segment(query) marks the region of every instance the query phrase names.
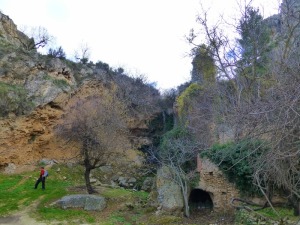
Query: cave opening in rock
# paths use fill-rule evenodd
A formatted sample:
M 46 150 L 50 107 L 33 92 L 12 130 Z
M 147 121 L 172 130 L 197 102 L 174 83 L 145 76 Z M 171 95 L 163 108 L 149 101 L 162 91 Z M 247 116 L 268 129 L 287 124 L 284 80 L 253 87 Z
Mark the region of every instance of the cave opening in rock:
M 189 199 L 189 205 L 191 210 L 211 209 L 213 208 L 213 202 L 211 196 L 213 194 L 200 189 L 193 189 L 190 194 Z

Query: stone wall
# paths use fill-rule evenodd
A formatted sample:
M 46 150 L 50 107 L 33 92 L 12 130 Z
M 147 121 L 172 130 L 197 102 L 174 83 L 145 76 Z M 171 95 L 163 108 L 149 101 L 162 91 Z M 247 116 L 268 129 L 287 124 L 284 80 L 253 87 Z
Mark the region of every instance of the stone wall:
M 230 183 L 226 178 L 224 174 L 220 171 L 218 167 L 209 160 L 198 157 L 197 162 L 197 170 L 200 174 L 200 180 L 197 188 L 202 190 L 208 192 L 213 202 L 213 207 L 214 211 L 219 212 L 224 212 L 233 211 L 234 209 L 230 204 L 231 199 L 239 196 L 239 192 L 234 186 L 234 184 Z

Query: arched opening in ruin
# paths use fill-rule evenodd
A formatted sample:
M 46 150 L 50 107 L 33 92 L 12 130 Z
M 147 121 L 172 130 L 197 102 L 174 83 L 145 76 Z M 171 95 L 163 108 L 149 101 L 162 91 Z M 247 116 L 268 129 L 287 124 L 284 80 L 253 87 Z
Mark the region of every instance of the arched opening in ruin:
M 193 189 L 190 194 L 189 197 L 189 205 L 191 210 L 212 209 L 213 208 L 212 193 L 207 192 L 201 189 Z

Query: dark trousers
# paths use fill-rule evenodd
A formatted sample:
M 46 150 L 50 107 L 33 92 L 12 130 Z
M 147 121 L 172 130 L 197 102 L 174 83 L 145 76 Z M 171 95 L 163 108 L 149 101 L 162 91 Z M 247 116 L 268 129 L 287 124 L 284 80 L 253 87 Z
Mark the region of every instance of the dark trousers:
M 47 178 L 43 177 L 41 177 L 36 181 L 35 186 L 35 188 L 36 190 L 40 182 L 42 182 L 42 189 L 45 189 L 45 179 Z

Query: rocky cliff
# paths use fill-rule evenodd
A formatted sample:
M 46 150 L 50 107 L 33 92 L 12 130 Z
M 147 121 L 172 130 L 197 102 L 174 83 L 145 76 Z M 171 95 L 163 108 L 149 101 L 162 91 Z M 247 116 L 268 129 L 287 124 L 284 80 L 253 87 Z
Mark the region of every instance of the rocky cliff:
M 141 164 L 140 153 L 135 152 L 141 145 L 151 143 L 151 139 L 148 135 L 148 122 L 157 116 L 161 111 L 157 103 L 159 96 L 159 92 L 150 86 L 124 75 L 116 74 L 93 65 L 88 66 L 83 64 L 39 54 L 36 50 L 26 50 L 22 43 L 31 40 L 19 31 L 13 21 L 7 16 L 0 12 L 0 121 L 0 168 L 4 168 L 12 163 L 16 165 L 33 165 L 43 158 L 49 158 L 57 160 L 70 161 L 75 155 L 74 148 L 61 140 L 54 133 L 54 128 L 60 121 L 67 107 L 75 101 L 91 95 L 98 95 L 104 92 L 109 93 L 112 86 L 118 86 L 120 100 L 126 102 L 130 115 L 127 124 L 132 134 L 128 140 L 130 144 L 128 158 L 135 164 Z

